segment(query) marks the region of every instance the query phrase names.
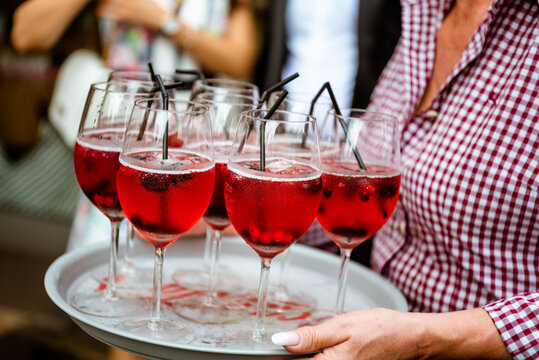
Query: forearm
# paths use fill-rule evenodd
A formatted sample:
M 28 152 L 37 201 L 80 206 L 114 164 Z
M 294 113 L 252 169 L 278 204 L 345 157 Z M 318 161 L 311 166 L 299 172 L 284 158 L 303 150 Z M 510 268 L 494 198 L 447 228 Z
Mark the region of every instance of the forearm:
M 74 19 L 91 0 L 29 0 L 20 5 L 14 13 L 13 22 L 13 28 L 11 34 L 12 43 L 15 49 L 20 52 L 26 52 L 32 50 L 48 50 L 57 43 L 60 38 Z
M 418 352 L 425 358 L 462 359 L 511 359 L 493 322 L 487 312 L 482 309 L 473 309 L 463 311 L 435 314 L 431 313 L 427 314 L 418 313 L 410 314 L 418 324 L 418 340 L 417 344 Z
M 173 41 L 182 49 L 194 57 L 204 70 L 215 73 L 221 73 L 232 77 L 241 79 L 246 78 L 251 75 L 254 66 L 256 55 L 256 28 L 251 15 L 248 10 L 238 10 L 238 13 L 232 14 L 226 33 L 221 36 L 214 35 L 203 31 L 194 30 L 182 25 L 178 34 L 173 37 Z

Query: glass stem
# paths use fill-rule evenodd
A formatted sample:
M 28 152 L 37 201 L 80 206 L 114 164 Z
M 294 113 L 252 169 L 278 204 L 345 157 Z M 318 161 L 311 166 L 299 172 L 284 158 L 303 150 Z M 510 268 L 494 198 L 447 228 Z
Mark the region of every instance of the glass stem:
M 110 299 L 114 299 L 118 297 L 116 285 L 117 259 L 119 238 L 120 222 L 116 221 L 111 221 L 111 241 L 109 251 L 109 262 L 108 271 L 107 286 L 105 290 L 105 297 Z
M 126 239 L 125 248 L 123 256 L 123 264 L 124 268 L 130 268 L 132 264 L 131 257 L 132 249 L 134 245 L 135 233 L 135 231 L 133 225 L 128 221 L 127 220 L 127 224 Z
M 154 272 L 153 281 L 152 300 L 150 317 L 149 324 L 148 324 L 150 328 L 155 329 L 159 328 L 160 316 L 160 305 L 161 299 L 162 279 L 163 265 L 165 252 L 165 248 L 157 247 L 155 249 L 155 255 Z
M 208 286 L 209 302 L 213 303 L 217 300 L 217 270 L 218 266 L 221 247 L 221 239 L 222 233 L 220 230 L 210 229 L 213 234 L 213 238 L 214 246 L 212 250 Z
M 347 269 L 350 261 L 350 257 L 353 249 L 347 249 L 341 248 L 340 250 L 341 258 L 341 262 L 339 278 L 337 297 L 335 312 L 338 315 L 344 313 L 344 307 L 345 297 L 347 282 L 348 273 Z
M 214 250 L 214 248 L 213 229 L 209 226 L 207 226 L 205 243 L 204 246 L 203 272 L 203 274 L 204 274 L 209 276 L 210 272 L 212 254 Z
M 281 261 L 278 286 L 275 294 L 277 299 L 278 300 L 284 301 L 288 300 L 287 280 L 288 269 L 290 264 L 290 253 L 291 251 L 289 246 L 284 252 L 281 256 Z
M 256 319 L 255 328 L 252 337 L 253 340 L 258 341 L 264 341 L 266 337 L 265 330 L 265 319 L 267 303 L 267 291 L 269 280 L 270 267 L 272 259 L 273 258 L 261 257 L 261 270 L 260 274 L 259 287 Z

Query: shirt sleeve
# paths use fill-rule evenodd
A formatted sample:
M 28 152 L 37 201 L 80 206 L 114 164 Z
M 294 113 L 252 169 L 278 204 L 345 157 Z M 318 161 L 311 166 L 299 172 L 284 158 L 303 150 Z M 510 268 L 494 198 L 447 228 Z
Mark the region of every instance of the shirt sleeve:
M 539 359 L 539 292 L 532 292 L 530 293 L 525 293 L 512 297 L 503 299 L 487 305 L 483 307 L 491 317 L 508 351 L 512 358 L 520 360 L 527 359 Z

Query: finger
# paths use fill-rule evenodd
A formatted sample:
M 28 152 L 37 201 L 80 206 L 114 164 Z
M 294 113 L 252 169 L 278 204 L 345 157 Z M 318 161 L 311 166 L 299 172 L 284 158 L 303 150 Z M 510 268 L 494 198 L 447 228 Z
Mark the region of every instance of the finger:
M 349 350 L 345 345 L 347 343 L 342 343 L 335 346 L 323 349 L 323 350 L 316 353 L 311 354 L 312 356 L 305 354 L 306 357 L 297 360 L 305 360 L 309 359 L 314 360 L 336 360 L 334 359 L 343 360 L 356 360 L 361 358 L 358 353 Z
M 331 355 L 327 352 L 323 351 L 308 357 L 301 358 L 295 360 L 332 360 L 336 359 L 341 360 L 346 360 L 342 354 L 335 354 Z
M 101 17 L 112 18 L 116 16 L 117 16 L 117 14 L 116 7 L 107 3 L 108 4 L 103 3 L 103 4 L 98 5 L 95 10 L 96 15 Z
M 121 1 L 115 0 L 99 0 L 100 3 L 105 4 L 114 5 L 118 5 L 122 3 Z
M 130 22 L 132 20 L 124 7 L 108 4 L 102 6 L 98 6 L 95 11 L 96 15 L 102 17 L 114 20 Z
M 340 326 L 340 319 L 337 317 L 315 326 L 305 326 L 289 332 L 275 334 L 271 339 L 278 345 L 284 346 L 286 350 L 295 353 L 303 353 L 314 352 L 337 345 L 347 340 L 348 336 L 346 332 L 342 331 L 342 326 Z
M 308 357 L 296 359 L 297 360 L 328 360 L 328 358 L 323 353 L 319 353 L 311 357 Z

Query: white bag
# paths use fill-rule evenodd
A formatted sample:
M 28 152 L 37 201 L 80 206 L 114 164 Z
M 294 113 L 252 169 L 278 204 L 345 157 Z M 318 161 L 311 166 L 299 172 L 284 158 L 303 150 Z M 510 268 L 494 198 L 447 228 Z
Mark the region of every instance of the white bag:
M 80 49 L 70 54 L 63 63 L 60 68 L 48 110 L 48 116 L 52 125 L 58 132 L 66 144 L 71 147 L 74 147 L 81 117 L 91 83 L 106 81 L 111 70 L 106 67 L 99 55 L 92 51 L 85 49 Z

